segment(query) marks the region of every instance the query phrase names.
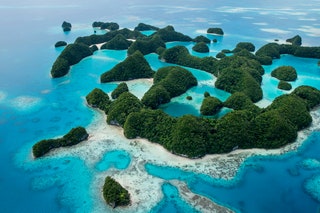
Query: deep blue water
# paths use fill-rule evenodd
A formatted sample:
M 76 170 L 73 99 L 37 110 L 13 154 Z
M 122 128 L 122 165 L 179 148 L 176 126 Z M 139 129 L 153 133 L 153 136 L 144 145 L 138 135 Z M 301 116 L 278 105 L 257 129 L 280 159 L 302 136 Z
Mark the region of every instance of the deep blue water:
M 62 40 L 72 42 L 79 36 L 92 34 L 91 22 L 96 21 L 115 21 L 122 27 L 134 28 L 140 21 L 160 27 L 172 24 L 176 29 L 193 37 L 204 33 L 207 28 L 218 26 L 223 28 L 225 35 L 217 38 L 219 42 L 210 45 L 210 55 L 214 55 L 222 49 L 232 49 L 239 41 L 251 41 L 258 47 L 277 38 L 282 41 L 297 34 L 302 35 L 304 45 L 319 46 L 320 27 L 319 22 L 320 0 L 304 2 L 295 0 L 289 3 L 269 1 L 258 2 L 251 0 L 235 2 L 230 0 L 224 1 L 173 1 L 165 0 L 160 2 L 143 0 L 114 2 L 99 0 L 94 2 L 64 1 L 60 0 L 45 2 L 38 0 L 20 2 L 1 0 L 0 5 L 0 86 L 0 166 L 2 170 L 0 180 L 0 212 L 75 212 L 83 210 L 90 212 L 93 202 L 89 185 L 97 172 L 76 156 L 61 158 L 50 158 L 33 161 L 27 160 L 31 152 L 32 145 L 40 139 L 54 137 L 64 134 L 76 125 L 88 126 L 97 114 L 85 106 L 85 97 L 93 88 L 98 87 L 109 93 L 115 88 L 116 84 L 99 84 L 99 75 L 127 57 L 125 51 L 99 51 L 72 67 L 70 74 L 60 79 L 51 79 L 49 73 L 52 64 L 62 50 L 54 48 L 55 41 Z M 320 191 L 318 187 L 312 187 L 314 197 L 304 192 L 304 185 L 313 186 L 317 179 L 310 181 L 319 174 L 319 169 L 305 169 L 298 166 L 306 159 L 319 159 L 319 134 L 314 134 L 307 145 L 296 154 L 289 155 L 280 159 L 250 158 L 243 167 L 238 185 L 231 188 L 216 187 L 199 180 L 188 185 L 193 191 L 209 197 L 218 202 L 246 212 L 294 212 L 302 209 L 306 212 L 316 212 L 320 202 L 313 199 Z M 273 66 L 265 66 L 266 72 L 263 82 L 265 100 L 271 100 L 284 93 L 276 88 L 277 81 L 269 76 L 273 68 L 282 65 L 292 65 L 297 69 L 299 76 L 293 87 L 303 84 L 311 85 L 320 89 L 320 70 L 315 59 L 303 59 L 290 56 L 282 56 L 280 60 L 275 60 Z M 171 105 L 163 106 L 164 110 L 173 115 L 179 116 L 183 113 L 197 114 L 199 109 L 203 92 L 208 91 L 222 100 L 227 98 L 228 94 L 215 88 L 209 82 L 214 78 L 206 73 L 190 69 L 202 83 L 197 87 L 190 90 L 184 95 L 191 95 L 194 99 L 189 103 L 184 96 L 175 98 Z M 169 65 L 158 61 L 156 54 L 145 56 L 154 70 Z M 63 33 L 60 26 L 64 20 L 71 22 L 73 26 L 71 33 Z M 171 201 L 165 202 L 161 201 L 162 208 L 174 212 L 175 208 Z M 177 197 L 173 186 L 164 185 L 163 192 L 167 197 L 171 192 Z M 258 171 L 252 167 L 264 168 Z M 190 49 L 193 44 L 185 44 Z M 172 170 L 164 170 L 170 175 Z M 297 172 L 299 176 L 291 176 Z M 251 201 L 256 201 L 254 206 Z

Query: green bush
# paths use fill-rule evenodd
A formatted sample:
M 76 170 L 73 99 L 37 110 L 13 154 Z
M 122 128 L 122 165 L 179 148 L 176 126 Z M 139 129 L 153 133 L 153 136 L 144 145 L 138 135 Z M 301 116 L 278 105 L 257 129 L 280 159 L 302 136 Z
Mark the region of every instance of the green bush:
M 217 120 L 214 131 L 215 133 L 213 137 L 211 144 L 211 149 L 209 153 L 224 153 L 229 152 L 237 148 L 251 148 L 255 146 L 252 145 L 250 129 L 251 120 L 254 118 L 254 114 L 252 112 L 245 110 L 240 110 L 238 111 L 233 111 L 227 114 L 221 118 Z
M 209 48 L 206 43 L 202 42 L 199 42 L 195 44 L 192 48 L 192 50 L 200 53 L 207 53 L 209 52 Z
M 234 48 L 233 52 L 238 52 L 242 50 L 243 49 L 250 51 L 248 52 L 253 52 L 255 51 L 255 47 L 254 44 L 253 44 L 249 42 L 241 42 L 237 44 L 235 50 Z
M 130 204 L 130 195 L 126 189 L 122 187 L 119 183 L 109 176 L 108 175 L 105 179 L 105 182 L 103 186 L 103 196 L 107 204 L 114 208 L 118 206 L 126 206 Z
M 285 81 L 281 81 L 283 80 L 279 81 L 278 88 L 282 90 L 291 90 L 292 88 L 291 84 Z
M 166 46 L 163 40 L 158 36 L 154 36 L 150 38 L 137 39 L 135 42 L 134 41 L 131 45 L 128 50 L 128 54 L 130 55 L 137 51 L 137 50 L 141 52 L 144 55 L 146 55 L 150 53 L 157 52 L 157 49 L 161 48 L 165 48 Z
M 41 157 L 46 154 L 51 150 L 55 148 L 70 146 L 75 145 L 87 139 L 88 138 L 88 134 L 85 129 L 86 128 L 81 127 L 78 127 L 71 129 L 68 133 L 61 138 L 55 139 L 42 140 L 33 145 L 32 149 L 34 157 L 36 158 Z
M 219 59 L 226 57 L 226 56 L 223 52 L 219 52 L 216 56 L 216 58 L 220 58 Z
M 143 107 L 143 105 L 137 97 L 132 94 L 128 92 L 124 92 L 113 102 L 110 105 L 107 118 L 107 123 L 112 125 L 123 126 L 125 122 L 128 115 L 133 112 L 137 112 L 141 110 Z
M 142 103 L 148 107 L 157 108 L 161 104 L 169 102 L 172 97 L 175 97 L 180 95 L 187 91 L 190 88 L 197 85 L 197 81 L 195 77 L 187 70 L 183 68 L 176 66 L 172 66 L 168 67 L 164 67 L 159 69 L 156 73 L 154 77 L 154 84 L 145 94 L 142 99 Z
M 313 87 L 309 86 L 299 86 L 294 90 L 292 94 L 293 94 L 299 97 L 305 101 L 309 110 L 320 104 L 320 91 L 317 89 Z
M 294 67 L 290 66 L 282 66 L 277 68 L 271 72 L 271 76 L 283 81 L 295 81 L 297 78 L 297 73 Z
M 59 56 L 54 63 L 54 64 L 51 70 L 51 74 L 53 78 L 61 77 L 67 74 L 69 70 L 69 66 L 76 64 L 86 57 L 92 55 L 92 53 L 89 47 L 89 46 L 82 44 L 70 44 L 66 46 L 66 47 Z
M 193 99 L 192 96 L 187 96 L 186 99 L 190 101 L 191 100 Z
M 223 106 L 222 102 L 220 100 L 215 97 L 212 97 L 211 96 L 204 98 L 204 99 L 201 106 L 200 111 L 202 115 L 211 116 L 216 114 Z
M 220 35 L 224 35 L 224 33 L 222 29 L 220 28 L 208 28 L 207 31 L 207 33 L 211 33 Z
M 64 32 L 71 31 L 72 26 L 71 23 L 65 21 L 62 23 L 62 27 Z
M 254 105 L 250 98 L 248 96 L 241 92 L 236 92 L 234 93 L 222 104 L 226 107 L 231 108 L 235 110 L 248 110 L 255 113 L 257 113 L 261 110 L 255 105 Z
M 291 122 L 296 129 L 300 130 L 308 126 L 309 126 L 312 121 L 312 119 L 308 111 L 308 106 L 306 102 L 302 99 L 294 94 L 289 94 L 291 95 L 283 95 L 279 97 L 276 98 L 271 105 L 266 108 L 267 111 L 272 110 L 276 110 L 280 113 L 282 117 Z
M 170 93 L 168 92 L 166 88 L 164 88 L 161 84 L 159 85 L 153 85 L 144 95 L 141 101 L 144 105 L 153 109 L 156 109 L 159 105 L 167 103 L 169 103 L 171 99 Z
M 132 42 L 127 40 L 122 34 L 118 34 L 109 41 L 101 46 L 101 49 L 106 49 L 119 50 L 123 50 L 128 49 Z
M 208 72 L 212 74 L 215 69 L 215 66 L 218 60 L 213 57 L 207 57 L 201 58 L 190 55 L 187 48 L 183 46 L 175 46 L 162 52 L 160 58 L 166 62 L 180 65 L 184 66 L 203 70 Z
M 126 83 L 123 82 L 119 84 L 115 90 L 113 90 L 112 94 L 111 92 L 111 97 L 114 99 L 118 98 L 122 93 L 127 92 L 129 91 L 128 87 Z
M 298 35 L 295 36 L 286 40 L 286 42 L 290 42 L 292 45 L 301 46 L 302 42 L 302 38 Z
M 176 154 L 184 156 L 191 158 L 198 158 L 204 156 L 208 151 L 210 144 L 209 138 L 211 137 L 210 129 L 213 129 L 209 122 L 204 119 L 200 118 L 190 115 L 186 115 L 179 118 L 176 124 L 173 129 L 172 136 L 172 141 L 168 147 L 169 150 Z
M 97 46 L 96 45 L 92 45 L 91 47 L 90 45 L 90 49 L 92 53 L 98 50 L 99 50 Z
M 111 22 L 107 22 L 100 25 L 101 30 L 102 29 L 107 29 L 111 31 L 117 30 L 119 29 L 119 25 L 117 23 Z
M 64 41 L 59 41 L 55 43 L 55 47 L 60 47 L 65 46 L 68 44 Z
M 161 143 L 166 149 L 171 142 L 171 134 L 173 129 L 176 122 L 176 119 L 172 117 L 160 110 L 143 109 L 140 111 L 131 113 L 126 120 L 124 127 L 124 135 L 130 139 L 138 137 L 145 138 L 152 142 Z
M 193 40 L 198 43 L 201 42 L 203 42 L 207 44 L 210 44 L 211 41 L 209 41 L 211 40 L 206 37 L 202 35 L 198 36 Z
M 167 27 L 160 29 L 150 37 L 157 36 L 159 36 L 164 42 L 179 41 L 192 41 L 192 38 L 179 32 L 176 32 L 172 26 L 167 26 Z
M 111 103 L 109 96 L 103 91 L 100 89 L 96 88 L 92 90 L 86 97 L 87 102 L 91 107 L 98 108 L 106 112 L 107 112 L 108 107 Z
M 297 135 L 297 130 L 295 126 L 283 116 L 282 112 L 275 109 L 274 110 L 270 110 L 260 114 L 253 121 L 249 128 L 252 132 L 252 136 L 254 141 L 254 146 L 258 148 L 268 148 L 266 149 L 275 148 L 279 148 L 287 144 L 292 142 L 296 139 Z
M 141 78 L 149 78 L 153 77 L 154 72 L 151 68 L 149 64 L 144 57 L 144 56 L 138 51 L 128 57 L 122 62 L 118 64 L 110 70 L 102 74 L 100 79 L 102 83 L 110 82 L 115 81 L 123 81 Z
M 62 58 L 57 58 L 52 67 L 51 71 L 51 75 L 54 79 L 55 78 L 61 77 L 65 75 L 69 72 L 70 67 L 68 61 L 66 59 Z
M 159 30 L 159 28 L 154 26 L 142 23 L 140 23 L 133 29 L 137 31 L 142 31 L 155 30 L 155 31 Z

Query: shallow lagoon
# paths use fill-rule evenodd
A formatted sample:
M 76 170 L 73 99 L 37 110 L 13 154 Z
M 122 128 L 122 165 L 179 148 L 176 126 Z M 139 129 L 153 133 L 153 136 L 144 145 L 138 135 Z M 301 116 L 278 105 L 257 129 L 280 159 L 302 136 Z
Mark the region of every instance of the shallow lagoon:
M 110 93 L 117 84 L 98 84 L 98 76 L 125 58 L 125 52 L 116 52 L 100 51 L 72 68 L 70 75 L 60 79 L 51 79 L 49 75 L 50 67 L 62 49 L 54 49 L 53 44 L 59 40 L 73 41 L 78 36 L 94 33 L 90 23 L 97 20 L 108 20 L 119 22 L 120 26 L 132 28 L 141 21 L 161 27 L 171 24 L 178 30 L 192 36 L 202 34 L 210 26 L 221 26 L 226 33 L 217 44 L 211 45 L 211 55 L 224 48 L 231 49 L 240 41 L 251 41 L 258 47 L 276 38 L 282 41 L 297 34 L 301 35 L 305 45 L 320 45 L 318 40 L 320 33 L 318 22 L 319 1 L 282 3 L 275 4 L 271 1 L 259 2 L 258 6 L 256 1 L 236 2 L 232 1 L 198 2 L 164 1 L 159 5 L 140 0 L 134 2 L 124 1 L 113 4 L 102 0 L 87 4 L 74 1 L 67 1 L 44 2 L 33 0 L 23 4 L 5 0 L 0 3 L 0 22 L 4 29 L 0 36 L 1 43 L 0 56 L 1 63 L 0 94 L 0 149 L 0 164 L 3 174 L 0 178 L 0 186 L 1 212 L 75 212 L 83 210 L 89 213 L 93 208 L 94 196 L 90 190 L 90 183 L 97 172 L 76 156 L 63 158 L 50 158 L 39 161 L 24 161 L 29 158 L 32 145 L 40 139 L 56 137 L 65 133 L 72 127 L 78 125 L 88 126 L 92 122 L 95 112 L 86 107 L 84 97 L 93 87 L 99 87 Z M 189 187 L 196 192 L 211 197 L 216 201 L 247 212 L 277 212 L 294 212 L 302 208 L 311 212 L 316 212 L 319 205 L 311 195 L 305 193 L 303 187 L 304 183 L 318 195 L 320 190 L 313 185 L 318 183 L 319 169 L 306 170 L 295 165 L 301 161 L 291 161 L 291 157 L 282 159 L 253 158 L 248 160 L 253 166 L 243 166 L 239 191 L 221 188 L 214 188 L 208 192 L 202 188 L 204 183 L 199 182 Z M 319 69 L 314 60 L 283 56 L 280 60 L 276 60 L 271 67 L 266 67 L 266 74 L 264 78 L 264 97 L 268 101 L 283 93 L 276 88 L 277 81 L 267 76 L 275 66 L 289 63 L 298 69 L 299 79 L 292 85 L 295 87 L 303 83 L 313 85 L 319 89 Z M 320 134 L 314 134 L 309 140 L 315 141 L 306 144 L 298 153 L 296 159 L 319 159 L 317 143 Z M 283 177 L 292 180 L 283 182 L 281 178 L 271 184 L 279 186 L 269 191 L 259 183 L 265 179 L 271 179 L 278 176 L 277 170 Z M 64 34 L 59 26 L 63 20 L 70 21 L 74 27 L 70 33 Z M 290 196 L 284 196 L 284 202 L 274 204 L 273 193 L 283 192 L 287 195 L 286 187 L 288 187 Z M 229 197 L 231 190 L 233 197 L 241 190 L 247 191 L 247 195 L 229 202 L 224 196 Z M 208 84 L 200 84 L 191 94 L 201 94 L 204 89 L 214 91 Z M 257 200 L 259 204 L 253 208 L 248 199 L 262 192 L 266 195 Z M 187 113 L 191 112 L 196 113 L 200 100 L 196 100 L 185 108 Z M 155 70 L 162 66 L 162 62 L 154 60 L 152 55 L 145 58 L 155 61 L 151 65 Z M 171 112 L 175 113 L 175 104 L 184 104 L 185 98 L 178 97 Z M 170 203 L 160 202 L 167 209 L 176 210 Z M 249 190 L 248 183 L 254 183 L 261 188 Z M 146 84 L 143 88 L 136 89 L 139 94 L 150 86 Z M 211 196 L 212 192 L 222 193 L 218 196 Z M 117 8 L 117 10 L 109 10 L 105 8 Z M 163 191 L 168 196 L 173 190 L 168 192 Z M 291 176 L 298 173 L 299 177 Z

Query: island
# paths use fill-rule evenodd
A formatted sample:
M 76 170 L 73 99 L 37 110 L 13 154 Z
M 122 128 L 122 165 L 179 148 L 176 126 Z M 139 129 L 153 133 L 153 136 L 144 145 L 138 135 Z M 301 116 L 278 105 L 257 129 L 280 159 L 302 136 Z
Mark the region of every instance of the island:
M 149 78 L 153 77 L 154 73 L 149 64 L 143 56 L 140 51 L 136 51 L 136 52 L 128 57 L 122 62 L 116 65 L 115 67 L 108 71 L 102 74 L 100 78 L 101 82 L 103 83 L 115 81 L 123 81 L 135 79 L 140 78 Z
M 95 88 L 86 97 L 88 105 L 103 110 L 107 116 L 106 120 L 108 124 L 122 127 L 124 135 L 129 139 L 138 138 L 145 138 L 152 142 L 160 144 L 169 151 L 174 154 L 190 158 L 200 158 L 207 154 L 227 153 L 237 149 L 263 148 L 268 149 L 278 148 L 294 141 L 297 137 L 298 131 L 309 126 L 312 121 L 309 111 L 320 104 L 320 91 L 313 87 L 303 86 L 296 88 L 290 93 L 277 97 L 267 108 L 259 108 L 255 103 L 261 100 L 263 96 L 261 85 L 264 72 L 262 65 L 271 64 L 273 59 L 279 58 L 281 54 L 290 54 L 303 57 L 320 58 L 319 47 L 307 47 L 299 45 L 300 39 L 298 35 L 288 40 L 292 44 L 284 44 L 270 43 L 263 46 L 254 53 L 255 47 L 251 42 L 239 42 L 233 50 L 221 50 L 219 59 L 210 56 L 201 58 L 191 55 L 186 47 L 182 46 L 166 47 L 165 43 L 173 41 L 196 42 L 196 45 L 206 47 L 210 40 L 203 36 L 198 36 L 194 39 L 176 31 L 171 25 L 163 28 L 154 28 L 145 24 L 141 24 L 134 30 L 124 29 L 110 31 L 103 35 L 94 35 L 77 38 L 73 45 L 88 54 L 73 54 L 68 45 L 58 58 L 54 65 L 61 67 L 64 63 L 68 66 L 92 53 L 90 45 L 104 43 L 105 48 L 120 49 L 127 49 L 128 57 L 110 70 L 100 76 L 101 83 L 114 82 L 119 82 L 118 87 L 111 93 L 112 101 L 103 90 Z M 163 104 L 169 103 L 172 98 L 183 94 L 198 84 L 196 78 L 186 69 L 180 66 L 195 68 L 216 76 L 215 87 L 228 92 L 232 95 L 224 102 L 205 92 L 200 111 L 201 116 L 186 115 L 179 117 L 173 117 L 165 113 L 158 107 Z M 140 100 L 129 91 L 125 81 L 138 78 L 153 78 L 153 84 Z M 297 77 L 296 72 L 290 67 L 280 67 L 271 74 L 280 80 L 279 89 L 291 90 L 291 85 L 286 81 L 294 81 Z M 158 54 L 159 59 L 172 65 L 153 71 L 144 56 L 150 53 Z M 223 106 L 232 110 L 223 117 L 214 117 Z M 155 31 L 151 36 L 145 36 L 137 30 L 151 29 Z M 222 29 L 210 28 L 207 32 L 223 35 Z M 99 27 L 101 23 L 95 23 L 94 27 Z M 188 101 L 192 99 L 191 95 L 187 97 Z
M 64 32 L 72 31 L 71 30 L 72 26 L 71 23 L 64 21 L 61 26 L 62 26 Z
M 192 48 L 192 50 L 200 53 L 207 53 L 209 52 L 209 48 L 205 42 L 199 42 L 195 44 Z
M 72 128 L 67 134 L 60 138 L 54 139 L 48 139 L 42 140 L 33 145 L 32 149 L 33 155 L 36 159 L 43 156 L 49 152 L 50 150 L 61 147 L 66 147 L 75 145 L 87 139 L 89 135 L 84 127 L 75 127 L 77 128 Z
M 107 204 L 111 206 L 113 208 L 115 208 L 119 206 L 126 206 L 130 204 L 130 195 L 126 189 L 121 186 L 118 182 L 111 177 L 109 176 L 108 175 L 105 179 L 105 181 L 103 187 L 103 196 Z
M 207 29 L 207 33 L 215 34 L 220 35 L 224 35 L 224 30 L 223 32 L 222 28 L 214 27 L 216 28 L 209 28 Z
M 60 47 L 65 46 L 68 44 L 64 41 L 59 41 L 55 43 L 55 47 Z
M 295 81 L 297 78 L 297 73 L 294 67 L 290 66 L 282 66 L 275 69 L 271 72 L 271 76 L 283 81 Z

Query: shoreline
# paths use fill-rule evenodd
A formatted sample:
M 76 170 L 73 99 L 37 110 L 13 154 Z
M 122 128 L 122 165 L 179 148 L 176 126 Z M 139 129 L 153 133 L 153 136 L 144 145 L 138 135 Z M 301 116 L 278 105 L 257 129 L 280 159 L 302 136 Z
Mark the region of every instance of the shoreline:
M 185 171 L 208 175 L 214 178 L 218 178 L 228 180 L 234 179 L 237 175 L 242 164 L 248 157 L 257 156 L 278 156 L 298 149 L 312 132 L 320 129 L 319 125 L 320 121 L 320 106 L 310 112 L 313 121 L 310 127 L 298 132 L 298 136 L 295 142 L 278 149 L 271 150 L 259 149 L 238 150 L 225 154 L 219 154 L 207 155 L 199 159 L 190 159 L 172 154 L 160 145 L 141 138 L 137 139 L 127 139 L 123 134 L 123 130 L 121 127 L 111 126 L 106 123 L 106 116 L 103 112 L 93 109 L 96 113 L 92 122 L 87 128 L 89 135 L 89 139 L 73 147 L 56 149 L 47 155 L 60 157 L 69 156 L 77 156 L 84 161 L 89 168 L 94 168 L 97 163 L 102 159 L 105 153 L 114 150 L 124 150 L 130 154 L 131 161 L 127 169 L 123 170 L 119 170 L 112 168 L 105 171 L 94 173 L 94 177 L 91 185 L 94 204 L 94 212 L 106 211 L 111 209 L 104 201 L 101 192 L 105 176 L 111 176 L 130 192 L 132 202 L 130 206 L 117 208 L 112 211 L 119 212 L 145 212 L 153 208 L 163 197 L 161 186 L 166 181 L 148 174 L 144 168 L 145 163 L 150 163 L 161 166 L 178 167 Z M 184 182 L 183 184 L 173 181 L 180 191 L 187 186 Z M 230 211 L 227 207 L 223 207 L 210 200 L 204 203 L 211 202 L 210 206 L 218 206 Z M 183 198 L 193 202 L 189 195 L 181 195 Z

